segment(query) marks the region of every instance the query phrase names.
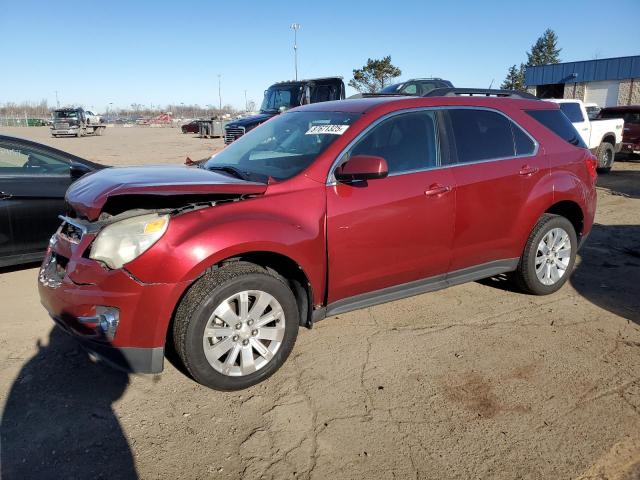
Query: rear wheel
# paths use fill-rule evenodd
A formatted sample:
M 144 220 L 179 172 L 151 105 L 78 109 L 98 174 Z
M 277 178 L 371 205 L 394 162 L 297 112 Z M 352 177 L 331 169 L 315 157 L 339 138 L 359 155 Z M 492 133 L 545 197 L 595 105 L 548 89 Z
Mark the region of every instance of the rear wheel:
M 208 387 L 219 390 L 236 390 L 246 388 L 268 378 L 285 362 L 293 347 L 298 333 L 299 315 L 294 295 L 282 278 L 256 265 L 243 262 L 234 262 L 208 273 L 194 284 L 181 302 L 176 312 L 173 332 L 176 351 L 187 369 L 196 381 Z
M 539 220 L 530 235 L 514 276 L 517 284 L 525 292 L 537 295 L 545 295 L 553 293 L 560 289 L 568 279 L 571 274 L 575 262 L 577 247 L 577 237 L 574 227 L 568 219 L 557 215 L 545 214 Z
M 611 169 L 613 165 L 615 157 L 615 151 L 613 145 L 607 142 L 603 142 L 599 147 L 597 152 L 598 166 L 597 171 L 601 173 L 608 173 Z

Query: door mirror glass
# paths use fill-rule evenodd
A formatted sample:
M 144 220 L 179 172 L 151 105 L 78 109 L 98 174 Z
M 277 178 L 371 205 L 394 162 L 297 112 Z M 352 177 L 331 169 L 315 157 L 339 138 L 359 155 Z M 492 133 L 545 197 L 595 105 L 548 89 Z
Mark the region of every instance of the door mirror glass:
M 341 165 L 336 169 L 334 174 L 336 179 L 341 182 L 349 182 L 385 178 L 388 174 L 388 166 L 385 159 L 379 156 L 367 155 L 355 155 Z

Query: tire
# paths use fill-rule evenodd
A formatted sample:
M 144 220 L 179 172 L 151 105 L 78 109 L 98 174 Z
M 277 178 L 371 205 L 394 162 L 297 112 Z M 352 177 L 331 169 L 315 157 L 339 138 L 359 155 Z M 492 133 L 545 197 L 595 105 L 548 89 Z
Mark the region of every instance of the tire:
M 291 353 L 297 337 L 299 322 L 298 307 L 292 291 L 281 277 L 254 264 L 243 262 L 232 262 L 208 273 L 192 285 L 178 306 L 174 319 L 173 332 L 175 349 L 189 374 L 200 384 L 216 390 L 230 391 L 243 389 L 265 380 L 279 369 Z M 248 316 L 243 319 L 239 300 L 246 295 Z M 272 298 L 265 309 L 258 305 L 257 298 Z M 260 326 L 258 318 L 264 321 L 272 314 L 280 319 Z M 255 320 L 251 317 L 254 305 L 258 310 Z M 263 353 L 259 353 L 257 342 L 261 344 Z M 217 337 L 213 332 L 221 333 Z
M 606 173 L 610 172 L 614 162 L 615 158 L 615 151 L 613 145 L 607 142 L 602 142 L 598 148 L 597 152 L 598 166 L 597 171 L 600 173 Z
M 514 276 L 517 285 L 524 292 L 536 295 L 547 295 L 558 291 L 569 278 L 574 267 L 578 243 L 575 229 L 568 219 L 559 215 L 545 214 L 539 219 L 528 239 Z M 554 236 L 552 232 L 559 233 L 560 230 L 567 236 L 569 243 L 569 252 L 562 243 L 560 244 L 557 252 L 550 250 L 553 256 L 544 260 L 548 256 L 539 249 L 543 245 L 543 241 L 556 238 L 563 239 L 562 236 Z M 549 278 L 540 278 L 537 268 L 541 270 L 539 274 L 545 277 L 549 274 Z M 554 271 L 560 278 L 555 278 Z M 544 246 L 549 245 L 545 241 Z

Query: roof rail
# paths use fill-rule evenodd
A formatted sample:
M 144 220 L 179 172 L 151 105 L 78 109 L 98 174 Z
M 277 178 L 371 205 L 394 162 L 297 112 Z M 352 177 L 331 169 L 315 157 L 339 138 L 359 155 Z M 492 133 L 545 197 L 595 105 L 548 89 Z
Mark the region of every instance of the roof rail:
M 423 95 L 423 97 L 437 97 L 441 96 L 445 97 L 464 96 L 483 96 L 490 97 L 513 98 L 528 100 L 539 100 L 537 97 L 529 93 L 512 90 L 491 89 L 473 88 L 437 88 Z

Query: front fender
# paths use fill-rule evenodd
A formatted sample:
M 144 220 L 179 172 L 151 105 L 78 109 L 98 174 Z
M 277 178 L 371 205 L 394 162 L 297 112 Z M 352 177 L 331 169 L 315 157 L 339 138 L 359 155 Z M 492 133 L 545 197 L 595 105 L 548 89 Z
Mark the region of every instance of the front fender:
M 125 267 L 142 282 L 159 283 L 193 282 L 210 267 L 228 258 L 255 252 L 272 252 L 288 257 L 302 268 L 310 282 L 314 293 L 314 303 L 320 303 L 324 297 L 324 280 L 326 272 L 324 192 L 321 187 L 265 196 L 216 206 L 173 217 L 165 236 L 148 251 Z

